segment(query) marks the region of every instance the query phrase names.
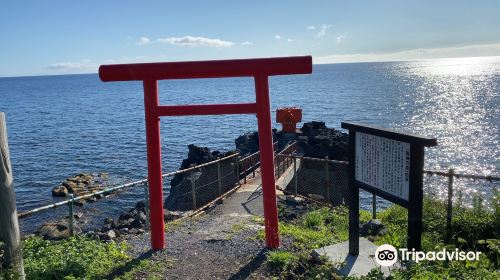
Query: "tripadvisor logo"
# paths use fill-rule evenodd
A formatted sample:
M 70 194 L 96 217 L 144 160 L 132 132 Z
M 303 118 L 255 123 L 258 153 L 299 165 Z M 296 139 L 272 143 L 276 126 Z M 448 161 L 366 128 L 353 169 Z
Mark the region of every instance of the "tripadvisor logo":
M 395 264 L 397 262 L 398 258 L 398 253 L 396 249 L 396 248 L 391 245 L 387 244 L 382 244 L 384 245 L 379 246 L 376 251 L 375 254 L 375 260 L 379 265 L 384 266 L 391 266 Z
M 465 260 L 472 261 L 478 261 L 481 252 L 477 252 L 469 251 L 467 252 L 456 249 L 452 251 L 444 249 L 437 251 L 421 252 L 423 251 L 415 251 L 415 249 L 409 250 L 405 248 L 400 248 L 398 253 L 398 251 L 394 246 L 387 244 L 383 244 L 376 249 L 375 255 L 375 259 L 376 263 L 382 266 L 392 266 L 398 261 L 398 255 L 400 256 L 399 259 L 403 261 L 415 261 L 417 264 L 419 261 L 428 260 L 432 261 L 437 260 L 442 261 L 447 260 L 452 261 L 450 260 L 465 261 Z

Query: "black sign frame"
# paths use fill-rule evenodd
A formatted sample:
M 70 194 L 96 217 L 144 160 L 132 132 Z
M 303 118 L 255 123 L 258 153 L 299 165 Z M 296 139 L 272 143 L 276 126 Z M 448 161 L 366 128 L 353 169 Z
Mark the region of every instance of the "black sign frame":
M 408 237 L 407 244 L 409 249 L 421 250 L 422 218 L 423 186 L 424 148 L 427 147 L 437 146 L 437 139 L 433 137 L 421 136 L 378 127 L 357 122 L 346 121 L 341 123 L 341 127 L 349 130 L 349 147 L 350 151 L 349 158 L 350 165 L 349 186 L 349 254 L 354 255 L 359 255 L 359 188 L 381 197 L 408 209 Z M 357 181 L 355 177 L 356 163 L 356 132 L 364 133 L 410 144 L 410 159 L 409 188 L 408 201 L 364 183 Z

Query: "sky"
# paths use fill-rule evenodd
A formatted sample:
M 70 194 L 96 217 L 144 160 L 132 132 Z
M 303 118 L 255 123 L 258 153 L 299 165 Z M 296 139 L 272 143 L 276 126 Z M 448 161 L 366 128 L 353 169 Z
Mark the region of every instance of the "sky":
M 196 1 L 130 1 L 82 0 L 48 1 L 0 0 L 0 76 L 50 75 L 54 74 L 95 73 L 100 64 L 129 63 L 161 61 L 203 60 L 304 55 L 312 55 L 315 64 L 351 62 L 411 60 L 456 57 L 500 56 L 500 1 L 494 0 L 455 1 L 440 0 L 398 1 L 394 0 L 362 1 L 316 1 L 312 0 L 264 1 L 226 0 Z

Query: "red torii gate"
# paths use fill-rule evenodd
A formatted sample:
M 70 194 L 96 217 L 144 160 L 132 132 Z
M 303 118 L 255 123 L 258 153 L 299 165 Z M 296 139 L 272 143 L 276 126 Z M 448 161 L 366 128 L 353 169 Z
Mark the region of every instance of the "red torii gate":
M 259 148 L 260 152 L 266 243 L 267 248 L 279 248 L 278 218 L 274 174 L 274 157 L 271 122 L 268 77 L 275 75 L 304 74 L 312 73 L 312 56 L 307 56 L 291 57 L 227 60 L 128 64 L 102 65 L 99 68 L 99 77 L 103 82 L 116 81 L 143 81 L 144 93 L 149 192 L 151 236 L 152 250 L 164 249 L 165 245 L 162 181 L 160 124 L 160 116 L 166 116 L 239 114 L 256 114 L 258 123 Z M 171 79 L 219 78 L 226 77 L 253 77 L 255 82 L 256 103 L 230 104 L 189 105 L 179 105 L 169 106 L 159 105 L 158 86 L 157 80 Z

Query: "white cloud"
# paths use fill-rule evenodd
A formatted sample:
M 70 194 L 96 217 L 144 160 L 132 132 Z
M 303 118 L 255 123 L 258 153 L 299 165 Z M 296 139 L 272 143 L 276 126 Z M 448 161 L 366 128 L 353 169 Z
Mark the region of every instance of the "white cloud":
M 293 40 L 289 38 L 287 40 L 288 42 L 292 42 Z
M 314 56 L 314 63 L 322 64 L 329 63 L 361 62 L 390 61 L 401 61 L 427 59 L 460 57 L 483 56 L 500 56 L 500 43 L 496 43 L 494 44 L 489 44 L 473 45 L 452 47 L 434 48 L 426 48 L 412 49 L 395 52 L 385 52 L 375 53 L 371 52 L 367 53 L 339 54 L 335 54 L 324 56 Z
M 46 66 L 45 69 L 49 70 L 60 71 L 82 70 L 83 66 L 81 63 L 75 62 L 62 62 L 60 63 L 56 63 Z
M 341 43 L 345 40 L 346 36 L 344 35 L 340 35 L 336 37 L 336 43 Z
M 311 25 L 312 26 L 308 26 L 307 29 L 308 30 L 316 30 L 316 27 Z
M 316 37 L 320 38 L 325 36 L 328 29 L 329 29 L 333 26 L 332 25 L 326 24 L 322 24 L 319 31 L 316 35 Z
M 243 42 L 242 41 L 241 45 L 253 45 L 253 42 L 247 41 Z
M 185 37 L 175 37 L 161 38 L 157 39 L 158 42 L 171 44 L 173 45 L 194 47 L 198 46 L 217 47 L 232 47 L 235 43 L 229 41 L 225 41 L 218 39 L 214 39 L 203 37 L 183 36 Z
M 141 37 L 137 43 L 135 44 L 139 46 L 150 44 L 151 42 L 149 38 L 145 37 Z
M 274 38 L 278 40 L 282 39 L 281 38 L 281 35 L 275 35 Z

